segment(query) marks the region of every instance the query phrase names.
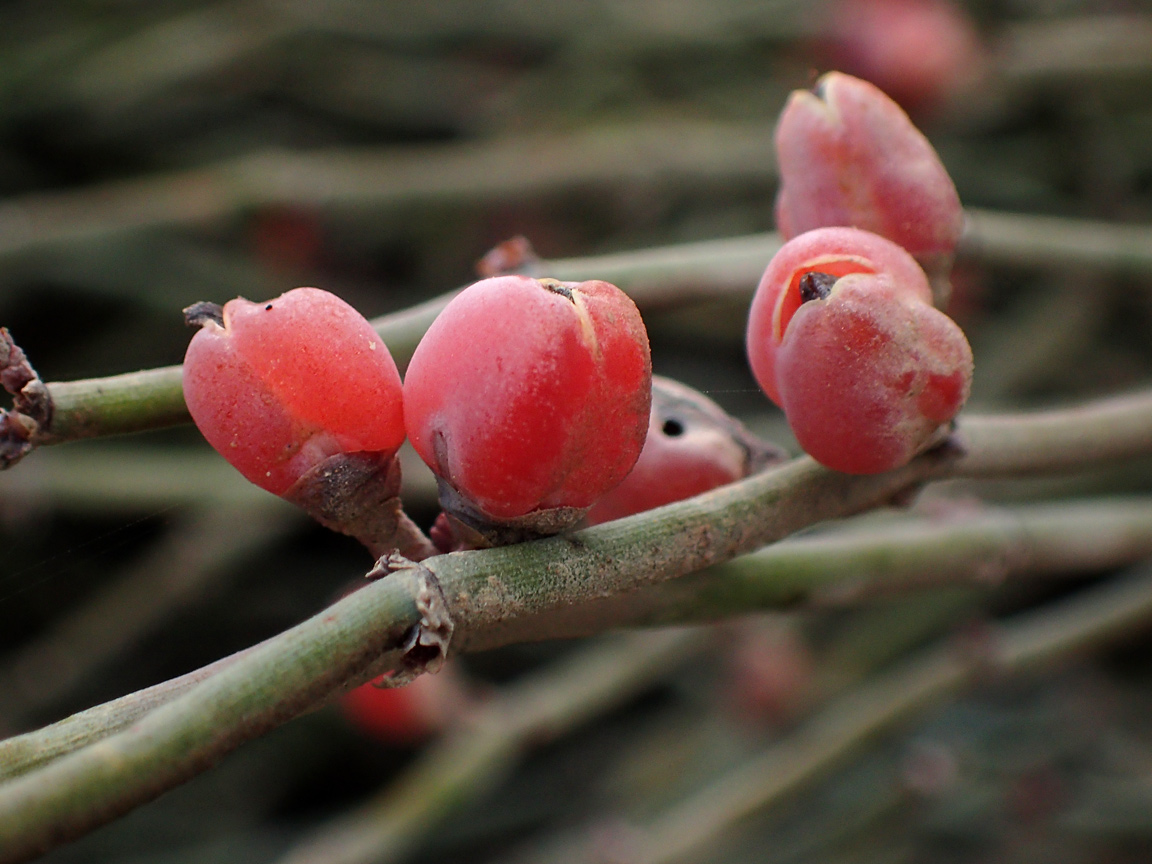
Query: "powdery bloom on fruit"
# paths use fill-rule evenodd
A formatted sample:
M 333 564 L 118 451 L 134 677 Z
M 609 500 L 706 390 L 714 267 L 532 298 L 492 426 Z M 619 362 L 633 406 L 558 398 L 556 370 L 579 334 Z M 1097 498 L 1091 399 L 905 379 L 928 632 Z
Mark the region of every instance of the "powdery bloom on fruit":
M 622 483 L 604 495 L 588 512 L 584 524 L 596 525 L 685 499 L 743 478 L 784 457 L 783 451 L 757 438 L 713 401 L 698 391 L 672 379 L 654 376 L 652 405 L 646 441 L 637 463 Z
M 398 371 L 383 341 L 361 314 L 336 296 L 317 288 L 297 288 L 262 304 L 238 298 L 224 305 L 221 321 L 206 319 L 189 344 L 183 369 L 184 397 L 194 421 L 209 443 L 250 481 L 276 494 L 284 494 L 304 473 L 333 454 L 359 452 L 393 454 L 404 441 L 402 389 Z
M 838 280 L 828 298 L 803 304 L 792 319 L 779 353 L 777 375 L 781 404 L 794 434 L 804 450 L 828 467 L 849 473 L 877 473 L 909 462 L 938 429 L 954 416 L 967 398 L 972 368 L 971 353 L 960 329 L 946 316 L 925 303 L 901 297 L 886 274 L 852 274 Z
M 972 373 L 972 354 L 962 331 L 951 319 L 930 305 L 931 293 L 924 274 L 904 250 L 882 237 L 852 228 L 825 228 L 803 234 L 785 244 L 770 263 L 753 300 L 747 336 L 748 355 L 753 373 L 764 392 L 782 408 L 801 447 L 824 465 L 848 473 L 874 473 L 903 465 L 932 440 L 938 429 L 952 419 L 967 399 Z M 805 276 L 817 279 L 822 290 L 804 296 Z
M 894 290 L 925 303 L 931 303 L 932 293 L 925 274 L 909 254 L 895 244 L 875 234 L 852 228 L 832 227 L 802 234 L 786 243 L 771 260 L 760 281 L 750 310 L 747 335 L 747 351 L 752 371 L 766 394 L 777 404 L 781 402 L 776 380 L 776 356 L 791 319 L 802 304 L 800 282 L 807 273 L 823 273 L 838 277 L 854 273 L 889 273 Z
M 817 228 L 833 226 L 857 227 L 888 238 L 911 253 L 934 281 L 946 277 L 963 229 L 963 213 L 956 189 L 934 149 L 897 104 L 871 83 L 834 71 L 821 77 L 814 91 L 795 91 L 787 103 L 776 128 L 776 145 L 781 183 L 776 206 L 778 230 L 788 239 Z
M 643 445 L 649 414 L 651 366 L 646 333 L 635 305 L 619 289 L 605 282 L 563 283 L 520 276 L 503 276 L 482 280 L 462 292 L 438 316 L 415 351 L 404 383 L 408 435 L 417 452 L 439 477 L 484 516 L 501 521 L 552 508 L 585 508 L 622 480 L 634 464 Z

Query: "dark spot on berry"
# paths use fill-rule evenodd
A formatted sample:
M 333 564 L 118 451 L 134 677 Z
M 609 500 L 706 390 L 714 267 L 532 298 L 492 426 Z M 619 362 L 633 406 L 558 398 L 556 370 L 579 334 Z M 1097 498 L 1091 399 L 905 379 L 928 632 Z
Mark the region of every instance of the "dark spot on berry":
M 189 326 L 202 326 L 210 320 L 223 327 L 223 311 L 221 305 L 206 301 L 202 301 L 193 304 L 183 310 L 185 323 Z
M 572 301 L 572 287 L 552 278 L 543 278 L 538 280 L 543 287 L 552 292 L 560 295 Z
M 834 284 L 837 280 L 836 276 L 816 271 L 804 273 L 799 283 L 799 291 L 802 304 L 817 299 L 824 299 L 828 297 Z
M 678 437 L 686 432 L 684 425 L 680 420 L 673 418 L 667 418 L 664 422 L 661 428 L 662 433 L 668 437 Z
M 270 311 L 273 309 L 273 305 L 270 303 L 265 306 L 265 311 Z

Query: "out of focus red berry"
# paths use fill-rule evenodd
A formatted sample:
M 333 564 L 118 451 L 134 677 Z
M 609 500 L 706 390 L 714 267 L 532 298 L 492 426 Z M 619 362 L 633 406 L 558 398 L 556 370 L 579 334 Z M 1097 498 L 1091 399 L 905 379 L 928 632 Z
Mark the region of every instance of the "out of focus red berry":
M 440 733 L 466 710 L 471 700 L 466 688 L 449 664 L 434 674 L 423 674 L 403 687 L 380 687 L 374 682 L 368 682 L 345 693 L 340 700 L 341 709 L 350 722 L 361 732 L 385 743 L 400 745 L 417 744 Z
M 622 483 L 599 500 L 586 515 L 586 524 L 595 525 L 685 499 L 740 479 L 783 457 L 783 452 L 757 438 L 713 401 L 698 391 L 672 379 L 654 375 L 652 385 L 652 405 L 646 442 L 637 463 Z
M 946 101 L 954 93 L 967 87 L 982 74 L 986 60 L 976 25 L 963 8 L 950 0 L 837 0 L 826 9 L 821 35 L 828 65 L 872 82 L 911 112 L 928 111 Z

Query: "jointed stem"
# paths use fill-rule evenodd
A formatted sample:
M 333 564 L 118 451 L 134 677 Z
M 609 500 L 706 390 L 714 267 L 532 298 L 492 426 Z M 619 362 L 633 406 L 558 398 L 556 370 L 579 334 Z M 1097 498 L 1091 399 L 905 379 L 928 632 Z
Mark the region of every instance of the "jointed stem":
M 520 619 L 663 582 L 759 548 L 808 525 L 872 508 L 920 483 L 949 476 L 1028 471 L 1152 453 L 1152 392 L 1057 414 L 968 420 L 962 427 L 969 440 L 967 453 L 932 452 L 891 473 L 859 477 L 835 474 L 804 458 L 697 498 L 562 537 L 510 547 L 433 557 L 423 564 L 435 578 L 455 625 L 457 649 L 506 641 Z M 411 571 L 402 570 L 369 585 L 239 659 L 172 702 L 143 717 L 131 727 L 3 785 L 0 794 L 0 861 L 17 861 L 108 820 L 194 775 L 227 751 L 323 701 L 344 686 L 358 684 L 395 666 L 400 648 L 422 618 Z M 1110 418 L 1128 415 L 1145 417 L 1144 435 L 1121 423 L 1116 445 L 1083 450 L 1087 428 L 1108 439 Z M 1033 429 L 1043 441 L 1033 454 L 1017 445 Z
M 625 289 L 643 310 L 720 296 L 749 299 L 764 267 L 781 244 L 779 234 L 767 233 L 600 256 L 541 262 L 541 274 L 564 280 L 604 279 Z M 1152 228 L 969 210 L 970 226 L 962 248 L 988 261 L 1046 267 L 1074 262 L 1144 273 L 1152 272 Z M 53 407 L 52 421 L 34 436 L 37 445 L 159 428 L 190 421 L 181 394 L 181 367 L 173 366 L 102 378 L 47 384 Z M 373 323 L 401 368 L 405 367 L 424 332 L 455 293 L 451 291 L 410 308 L 374 319 Z

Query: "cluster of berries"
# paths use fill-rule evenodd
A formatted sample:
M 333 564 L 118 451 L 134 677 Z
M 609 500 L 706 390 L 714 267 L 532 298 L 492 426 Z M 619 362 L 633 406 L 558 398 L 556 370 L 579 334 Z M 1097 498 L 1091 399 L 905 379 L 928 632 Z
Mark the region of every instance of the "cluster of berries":
M 899 106 L 872 84 L 840 73 L 828 73 L 814 90 L 793 93 L 775 132 L 781 181 L 777 202 L 777 223 L 787 241 L 770 263 L 753 298 L 747 330 L 747 350 L 753 373 L 764 392 L 782 408 L 801 447 L 824 465 L 847 473 L 874 473 L 898 467 L 931 444 L 967 401 L 972 373 L 972 353 L 961 329 L 937 307 L 947 302 L 950 266 L 963 228 L 963 213 L 954 185 L 932 147 Z
M 621 290 L 605 282 L 564 283 L 520 276 L 484 279 L 461 292 L 443 311 L 418 346 L 403 383 L 387 347 L 366 320 L 337 296 L 315 288 L 298 288 L 264 304 L 236 298 L 221 308 L 199 303 L 186 312 L 191 323 L 202 325 L 185 354 L 184 391 L 190 413 L 208 441 L 253 483 L 298 503 L 313 501 L 312 490 L 322 484 L 327 501 L 317 506 L 332 512 L 332 498 L 347 497 L 349 491 L 330 480 L 350 475 L 360 484 L 365 472 L 347 467 L 372 462 L 389 499 L 398 493 L 397 451 L 407 437 L 440 479 L 443 506 L 459 529 L 500 542 L 558 532 L 574 525 L 604 493 L 618 485 L 637 461 L 647 434 L 651 393 L 651 363 L 646 332 L 635 305 Z
M 186 352 L 184 386 L 188 407 L 207 440 L 253 483 L 309 507 L 318 483 L 329 498 L 372 480 L 385 490 L 360 501 L 397 500 L 396 452 L 406 437 L 440 480 L 442 549 L 495 544 L 565 531 L 592 512 L 592 522 L 665 503 L 738 478 L 767 460 L 734 424 L 711 436 L 684 436 L 686 418 L 706 416 L 714 433 L 720 409 L 696 407 L 671 422 L 660 413 L 685 402 L 670 383 L 657 384 L 659 411 L 653 413 L 651 364 L 645 327 L 633 302 L 615 286 L 595 280 L 576 284 L 507 274 L 485 279 L 462 291 L 440 314 L 417 348 L 403 383 L 387 348 L 366 320 L 336 296 L 314 288 L 299 288 L 267 303 L 198 304 L 187 311 L 190 322 L 203 325 Z M 898 106 L 870 83 L 832 72 L 811 92 L 794 93 L 781 118 L 776 139 L 782 181 L 776 215 L 787 242 L 769 264 L 751 306 L 747 344 L 751 367 L 764 392 L 782 407 L 802 447 L 826 466 L 849 473 L 873 473 L 899 466 L 930 445 L 960 409 L 969 390 L 973 358 L 961 330 L 933 304 L 943 302 L 963 219 L 955 188 L 931 146 Z M 313 507 L 327 524 L 342 528 L 341 508 L 325 503 Z M 648 439 L 653 454 L 633 470 Z
M 513 542 L 628 516 L 730 483 L 783 458 L 701 394 L 669 379 L 653 378 L 646 330 L 633 302 L 615 286 L 599 281 L 573 283 L 503 274 L 477 282 L 453 299 L 427 330 L 403 379 L 381 337 L 358 312 L 328 291 L 300 287 L 266 303 L 197 304 L 185 311 L 190 323 L 201 325 L 184 358 L 184 390 L 189 412 L 209 442 L 253 483 L 303 506 L 323 523 L 361 538 L 377 554 L 394 547 L 411 556 Z M 901 466 L 936 440 L 968 398 L 972 355 L 961 329 L 935 306 L 947 300 L 950 267 L 964 222 L 956 190 L 933 149 L 898 106 L 870 83 L 832 72 L 812 92 L 797 91 L 783 113 L 775 136 L 781 177 L 776 220 L 787 241 L 767 267 L 751 306 L 746 336 L 750 366 L 763 391 L 783 409 L 800 445 L 823 465 L 849 473 L 874 473 Z M 431 532 L 437 548 L 405 541 L 397 450 L 406 438 L 437 476 L 443 513 Z M 390 723 L 428 735 L 434 726 L 418 691 L 403 694 L 364 687 L 348 695 L 347 709 L 358 724 L 394 738 Z

